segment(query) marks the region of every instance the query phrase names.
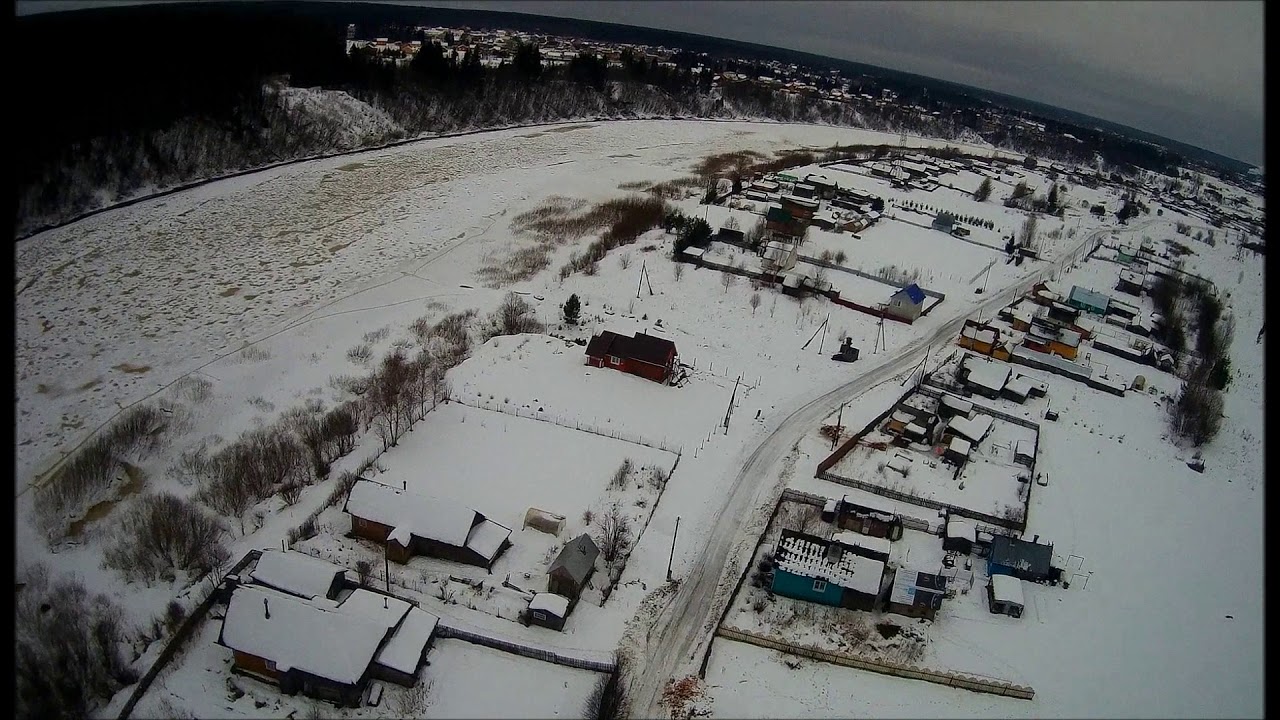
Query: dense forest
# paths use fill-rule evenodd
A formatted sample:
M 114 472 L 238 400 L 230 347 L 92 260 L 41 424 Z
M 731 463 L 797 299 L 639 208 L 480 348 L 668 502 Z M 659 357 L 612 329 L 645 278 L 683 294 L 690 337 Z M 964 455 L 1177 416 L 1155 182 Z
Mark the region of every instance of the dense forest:
M 846 70 L 838 77 L 826 72 L 816 83 L 822 90 L 846 79 L 858 90 L 877 93 L 884 87 L 900 93 L 896 104 L 839 103 L 742 82 L 712 88 L 711 73 L 732 70 L 750 77 L 773 74 L 758 56 L 732 58 L 686 51 L 675 54 L 671 67 L 627 53 L 619 67 L 587 52 L 560 66 L 544 62 L 536 43 L 513 45 L 499 67 L 486 67 L 474 55 L 457 56 L 430 41 L 412 62 L 399 65 L 380 61 L 371 50 L 346 51 L 346 23 L 372 14 L 370 27 L 393 38 L 414 39 L 413 24 L 445 23 L 436 9 L 319 3 L 235 3 L 140 6 L 20 17 L 16 56 L 31 60 L 16 77 L 20 102 L 15 234 L 19 237 L 130 197 L 272 163 L 386 143 L 425 134 L 571 119 L 679 116 L 766 119 L 835 124 L 964 140 L 985 139 L 997 145 L 1047 158 L 1094 164 L 1095 154 L 1122 172 L 1137 168 L 1164 171 L 1182 160 L 1152 145 L 1064 124 L 1080 141 L 1070 143 L 1004 126 L 980 133 L 979 112 L 989 104 L 946 82 L 923 87 L 895 78 L 875 78 Z M 75 50 L 74 73 L 44 61 L 51 45 Z M 699 62 L 713 72 L 693 72 Z

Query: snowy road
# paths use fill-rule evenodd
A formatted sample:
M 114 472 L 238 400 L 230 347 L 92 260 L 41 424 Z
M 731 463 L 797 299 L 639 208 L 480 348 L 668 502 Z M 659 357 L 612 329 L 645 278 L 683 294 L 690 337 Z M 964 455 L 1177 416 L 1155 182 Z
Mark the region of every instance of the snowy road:
M 755 536 L 744 535 L 764 518 L 749 518 L 753 508 L 768 515 L 787 483 L 779 468 L 792 445 L 846 400 L 853 401 L 872 388 L 916 366 L 927 349 L 957 334 L 965 319 L 979 311 L 992 314 L 1030 286 L 1076 259 L 1086 248 L 1111 231 L 1107 227 L 1085 237 L 1079 245 L 1039 273 L 995 292 L 979 308 L 967 307 L 932 332 L 907 345 L 855 379 L 802 404 L 783 419 L 755 449 L 745 448 L 739 461 L 730 466 L 740 468 L 729 488 L 707 543 L 688 577 L 683 578 L 679 591 L 662 610 L 653 627 L 642 656 L 634 659 L 643 665 L 636 668 L 630 695 L 632 707 L 638 717 L 665 717 L 660 701 L 666 680 L 693 674 L 707 645 L 711 640 L 719 617 L 754 544 Z

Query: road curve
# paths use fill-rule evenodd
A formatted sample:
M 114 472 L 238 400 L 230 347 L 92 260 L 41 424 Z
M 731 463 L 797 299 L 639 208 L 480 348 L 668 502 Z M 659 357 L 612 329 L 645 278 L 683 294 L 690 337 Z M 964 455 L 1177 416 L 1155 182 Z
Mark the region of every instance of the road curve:
M 665 717 L 660 698 L 667 679 L 692 674 L 712 635 L 746 558 L 745 550 L 754 546 L 753 538 L 741 536 L 753 508 L 774 506 L 786 481 L 766 482 L 793 444 L 844 401 L 856 399 L 870 389 L 916 365 L 925 349 L 958 333 L 965 319 L 979 311 L 993 313 L 1032 285 L 1077 259 L 1083 250 L 1112 230 L 1102 228 L 1085 237 L 1075 248 L 1032 277 L 1004 287 L 980 305 L 960 312 L 929 334 L 907 344 L 877 366 L 796 408 L 743 460 L 717 515 L 709 540 L 673 598 L 661 611 L 646 642 L 642 637 L 643 658 L 633 658 L 634 671 L 629 693 L 633 717 Z M 767 489 L 771 498 L 762 496 Z M 728 565 L 732 555 L 736 563 Z

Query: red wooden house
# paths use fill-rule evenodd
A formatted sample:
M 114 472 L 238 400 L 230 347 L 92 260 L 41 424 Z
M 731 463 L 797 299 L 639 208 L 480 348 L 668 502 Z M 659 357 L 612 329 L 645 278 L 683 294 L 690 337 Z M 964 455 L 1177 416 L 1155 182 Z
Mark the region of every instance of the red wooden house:
M 586 350 L 589 365 L 596 367 L 607 367 L 643 377 L 656 382 L 665 383 L 669 380 L 675 368 L 677 349 L 672 341 L 637 332 L 632 339 L 609 331 L 603 331 L 592 338 Z

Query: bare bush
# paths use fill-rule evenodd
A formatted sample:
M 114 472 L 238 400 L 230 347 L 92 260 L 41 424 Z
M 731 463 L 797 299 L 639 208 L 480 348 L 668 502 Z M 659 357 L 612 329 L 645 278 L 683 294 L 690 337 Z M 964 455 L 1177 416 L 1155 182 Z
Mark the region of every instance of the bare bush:
M 847 255 L 844 249 L 836 252 L 833 258 L 834 263 L 841 265 L 847 260 Z
M 243 514 L 257 502 L 273 495 L 280 487 L 293 483 L 304 484 L 310 480 L 311 467 L 307 450 L 297 437 L 283 427 L 273 426 L 249 431 L 213 456 L 214 475 L 197 494 L 197 498 L 222 514 L 240 519 L 241 533 L 245 530 Z
M 54 532 L 60 522 L 69 516 L 81 512 L 116 480 L 127 460 L 143 460 L 160 446 L 165 425 L 164 414 L 152 405 L 144 404 L 133 407 L 123 413 L 105 429 L 76 451 L 35 495 L 35 505 L 39 523 L 50 533 Z
M 413 686 L 395 694 L 389 707 L 397 717 L 410 718 L 422 717 L 430 705 L 433 682 L 429 677 L 422 677 Z
M 678 262 L 674 264 L 673 271 L 673 276 L 675 281 L 678 282 L 681 280 L 684 273 L 684 269 L 685 267 L 684 263 Z
M 137 681 L 137 675 L 124 660 L 122 649 L 132 641 L 132 633 L 125 623 L 120 608 L 104 595 L 93 595 L 77 580 L 61 579 L 55 583 L 50 581 L 47 569 L 37 565 L 28 572 L 26 586 L 17 594 L 15 606 L 15 684 L 16 716 L 26 718 L 86 718 L 122 687 Z
M 630 458 L 626 458 L 615 471 L 608 485 L 612 488 L 620 488 L 624 487 L 634 468 L 633 462 Z
M 355 568 L 358 578 L 358 582 L 361 587 L 370 587 L 373 574 L 372 563 L 368 560 L 361 559 L 355 563 Z
M 367 344 L 375 344 L 387 338 L 390 334 L 390 327 L 384 327 L 368 332 L 363 335 L 363 341 Z
M 367 364 L 372 357 L 372 347 L 367 343 L 361 343 L 354 346 L 347 351 L 346 355 L 348 359 L 357 364 L 363 365 Z
M 617 657 L 614 672 L 599 678 L 591 693 L 584 704 L 583 713 L 584 720 L 616 720 L 627 717 L 628 703 L 626 689 L 629 684 L 629 674 L 625 655 L 620 653 Z
M 630 267 L 631 259 L 631 255 L 629 252 L 625 252 L 619 255 L 619 264 L 621 269 L 624 270 L 628 269 Z
M 190 501 L 165 493 L 142 498 L 132 505 L 117 530 L 113 544 L 104 551 L 104 566 L 119 571 L 127 581 L 142 580 L 149 583 L 157 579 L 168 581 L 175 579 L 175 571 L 187 572 L 190 578 L 200 578 L 229 559 L 229 552 L 222 541 L 225 531 L 223 524 Z
M 669 473 L 660 467 L 654 466 L 649 475 L 649 483 L 651 487 L 659 491 L 663 489 L 669 479 Z
M 173 394 L 176 398 L 197 404 L 205 403 L 211 398 L 213 383 L 208 379 L 195 375 L 188 375 L 175 382 L 171 389 Z
M 603 557 L 606 563 L 613 563 L 627 550 L 631 541 L 631 527 L 629 518 L 625 515 L 619 504 L 615 502 L 604 511 L 596 515 L 594 526 L 596 533 L 595 539 Z
M 520 296 L 514 293 L 508 293 L 499 308 L 492 313 L 482 334 L 485 342 L 494 337 L 527 333 L 539 333 L 544 331 L 545 327 L 535 316 L 533 307 Z

